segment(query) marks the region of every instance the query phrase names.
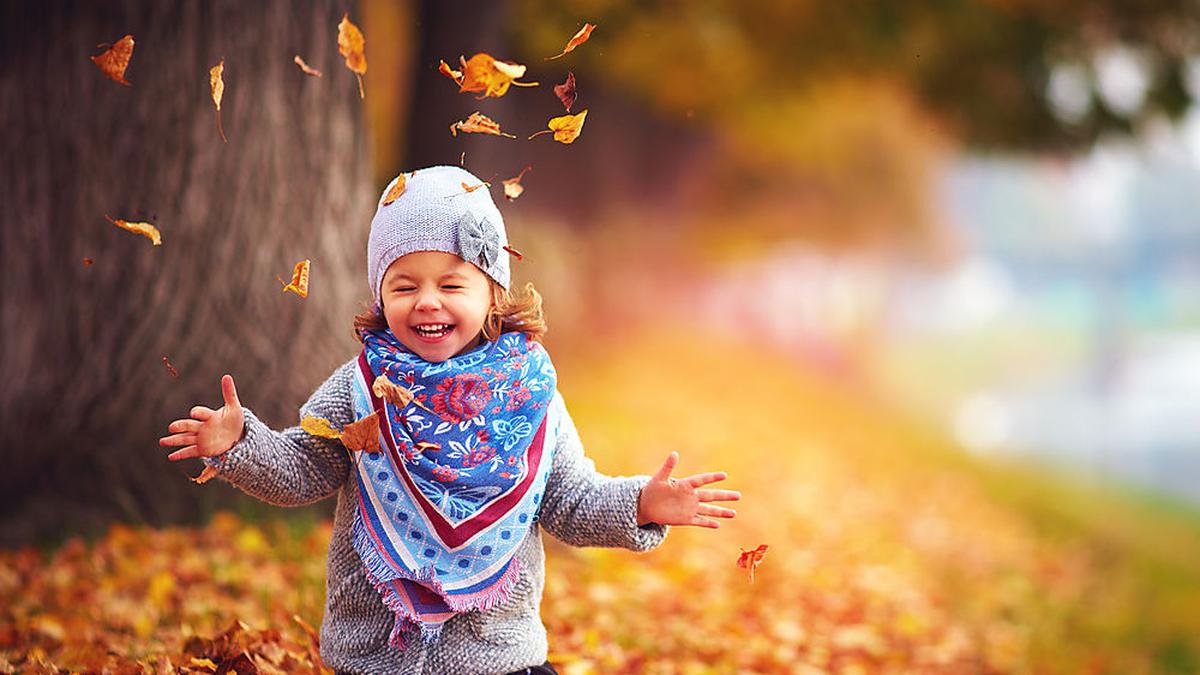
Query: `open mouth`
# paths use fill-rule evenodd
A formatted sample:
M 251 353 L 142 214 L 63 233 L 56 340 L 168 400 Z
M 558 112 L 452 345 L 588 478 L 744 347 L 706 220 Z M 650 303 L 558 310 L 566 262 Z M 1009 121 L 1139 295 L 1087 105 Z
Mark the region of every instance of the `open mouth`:
M 413 326 L 413 330 L 418 336 L 432 340 L 436 340 L 446 336 L 454 329 L 455 325 L 451 324 L 440 323 L 438 324 L 424 324 Z

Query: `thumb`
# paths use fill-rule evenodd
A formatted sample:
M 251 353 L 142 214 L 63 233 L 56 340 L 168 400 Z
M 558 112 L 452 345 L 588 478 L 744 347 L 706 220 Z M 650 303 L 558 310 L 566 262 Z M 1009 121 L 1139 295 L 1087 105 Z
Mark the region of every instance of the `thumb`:
M 671 473 L 677 464 L 679 459 L 678 452 L 672 451 L 668 456 L 660 468 L 652 478 L 652 480 L 666 482 L 669 478 Z
M 226 406 L 232 408 L 239 409 L 241 408 L 234 381 L 231 375 L 225 374 L 222 378 L 221 382 L 223 399 Z

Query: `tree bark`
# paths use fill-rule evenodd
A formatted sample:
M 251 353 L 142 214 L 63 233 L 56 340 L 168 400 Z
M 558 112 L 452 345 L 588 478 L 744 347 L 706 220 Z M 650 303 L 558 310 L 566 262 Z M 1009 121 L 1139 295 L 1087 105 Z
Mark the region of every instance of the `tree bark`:
M 230 497 L 226 489 L 191 485 L 183 473 L 199 473 L 199 463 L 169 464 L 157 442 L 170 420 L 186 416 L 191 405 L 220 406 L 220 374 L 234 374 L 243 403 L 276 428 L 296 423 L 296 408 L 336 365 L 354 353 L 350 319 L 370 295 L 363 272 L 365 241 L 374 200 L 359 86 L 337 52 L 336 33 L 346 3 L 261 2 L 5 3 L 3 13 L 3 70 L 0 74 L 0 202 L 0 373 L 0 545 L 91 529 L 115 518 L 156 524 L 185 520 Z M 137 41 L 124 86 L 106 78 L 88 58 L 129 32 Z M 295 262 L 313 260 L 309 298 L 281 292 L 276 276 L 289 280 Z M 209 86 L 209 67 L 225 60 L 222 120 L 228 144 L 221 142 Z M 162 232 L 162 247 L 107 223 L 104 216 L 154 223 Z M 291 61 L 297 53 L 325 76 L 307 77 Z M 162 363 L 166 356 L 179 372 L 176 379 Z

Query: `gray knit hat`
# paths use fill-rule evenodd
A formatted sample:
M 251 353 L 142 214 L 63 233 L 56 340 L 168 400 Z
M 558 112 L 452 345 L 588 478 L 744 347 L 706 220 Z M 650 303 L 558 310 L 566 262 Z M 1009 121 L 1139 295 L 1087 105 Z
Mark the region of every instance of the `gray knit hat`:
M 479 185 L 483 181 L 464 169 L 452 166 L 436 166 L 405 174 L 406 190 L 389 205 L 382 204 L 395 179 L 381 194 L 371 225 L 367 250 L 369 280 L 375 301 L 380 301 L 380 286 L 385 272 L 392 262 L 405 254 L 421 251 L 440 251 L 454 254 L 475 265 L 502 287 L 508 289 L 510 281 L 509 254 L 503 250 L 508 242 L 502 217 L 486 187 L 469 191 L 465 188 Z

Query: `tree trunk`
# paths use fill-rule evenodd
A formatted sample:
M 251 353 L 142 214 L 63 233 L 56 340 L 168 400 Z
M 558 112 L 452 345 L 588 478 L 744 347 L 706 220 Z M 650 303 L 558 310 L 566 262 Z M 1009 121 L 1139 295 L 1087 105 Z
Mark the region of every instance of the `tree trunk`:
M 0 183 L 0 373 L 0 545 L 92 529 L 114 519 L 159 523 L 185 520 L 231 496 L 227 488 L 191 485 L 184 474 L 199 474 L 199 463 L 169 464 L 157 442 L 170 420 L 185 416 L 192 405 L 220 406 L 219 377 L 234 374 L 243 403 L 275 428 L 296 423 L 296 408 L 336 365 L 354 354 L 351 319 L 369 295 L 362 266 L 374 195 L 358 84 L 337 52 L 336 33 L 346 3 L 262 2 L 206 2 L 6 3 L 3 12 L 3 70 L 0 74 L 0 126 L 3 130 Z M 136 39 L 126 87 L 106 78 L 88 58 L 128 33 Z M 312 259 L 311 293 L 306 300 L 282 291 L 276 275 L 288 280 L 295 262 Z M 225 90 L 221 116 L 228 144 L 221 142 L 209 86 L 209 69 L 223 58 Z M 162 232 L 162 246 L 107 223 L 104 216 L 154 223 Z M 307 77 L 291 61 L 297 53 L 325 76 Z M 166 356 L 179 372 L 176 379 L 163 363 Z

